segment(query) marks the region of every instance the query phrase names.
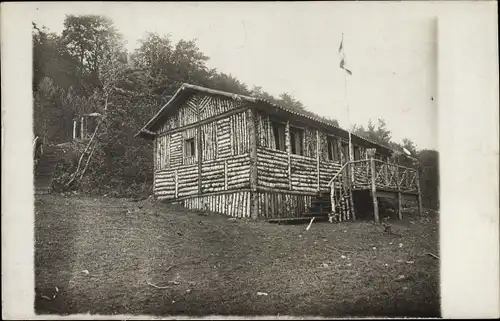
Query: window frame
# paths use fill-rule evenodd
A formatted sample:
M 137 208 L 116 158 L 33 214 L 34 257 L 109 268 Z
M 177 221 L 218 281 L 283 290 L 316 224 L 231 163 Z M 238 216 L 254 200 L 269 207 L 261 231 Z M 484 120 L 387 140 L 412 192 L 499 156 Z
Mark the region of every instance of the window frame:
M 356 145 L 353 145 L 353 159 L 354 161 L 361 160 L 361 147 Z
M 305 135 L 305 131 L 303 128 L 296 126 L 290 125 L 289 128 L 290 151 L 291 154 L 297 155 L 304 156 L 305 152 L 304 147 L 305 149 L 304 139 Z M 295 135 L 299 135 L 298 140 Z M 298 142 L 299 146 L 296 146 Z M 294 139 L 291 138 L 294 137 Z
M 275 120 L 271 120 L 270 122 L 271 124 L 271 128 L 273 132 L 275 148 L 274 149 L 286 152 L 286 123 L 279 121 Z
M 188 138 L 184 139 L 184 157 L 186 157 L 187 158 L 196 156 L 196 149 L 195 138 L 193 137 Z M 187 154 L 188 149 L 189 150 L 191 151 L 191 154 Z
M 338 147 L 339 138 L 337 137 L 332 135 L 328 135 L 327 138 L 327 160 L 330 161 L 336 162 L 340 161 L 339 146 Z

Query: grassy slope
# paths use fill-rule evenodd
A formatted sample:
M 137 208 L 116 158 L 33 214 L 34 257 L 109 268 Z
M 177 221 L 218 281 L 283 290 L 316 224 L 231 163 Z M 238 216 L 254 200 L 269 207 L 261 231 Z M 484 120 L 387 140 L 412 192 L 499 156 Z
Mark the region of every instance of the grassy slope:
M 306 315 L 439 316 L 439 261 L 425 254 L 431 252 L 438 254 L 438 228 L 434 219 L 396 222 L 394 228 L 402 237 L 384 234 L 379 227 L 367 222 L 334 224 L 318 223 L 306 232 L 305 225 L 287 226 L 241 220 L 233 221 L 221 215 L 210 213 L 206 216 L 168 205 L 109 198 L 52 196 L 38 197 L 36 205 L 36 250 L 35 255 L 36 293 L 35 306 L 37 313 L 161 314 Z M 57 285 L 59 292 L 53 301 L 42 299 L 41 295 L 51 297 Z M 166 290 L 153 287 L 148 282 L 161 286 L 169 286 Z M 267 292 L 267 297 L 256 292 Z M 401 275 L 405 276 L 403 280 L 396 280 Z

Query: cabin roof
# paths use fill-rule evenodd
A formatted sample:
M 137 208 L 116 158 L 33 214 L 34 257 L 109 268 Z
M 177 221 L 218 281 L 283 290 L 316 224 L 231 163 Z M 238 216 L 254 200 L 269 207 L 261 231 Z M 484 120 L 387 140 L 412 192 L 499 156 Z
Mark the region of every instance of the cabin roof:
M 151 118 L 135 136 L 136 137 L 149 138 L 155 136 L 154 129 L 158 124 L 160 124 L 169 111 L 173 110 L 178 107 L 181 103 L 189 98 L 193 94 L 197 92 L 201 92 L 213 95 L 222 96 L 237 100 L 243 100 L 252 103 L 259 103 L 276 108 L 288 114 L 307 119 L 314 123 L 322 125 L 342 133 L 347 137 L 349 132 L 341 127 L 337 126 L 333 122 L 323 118 L 308 111 L 296 111 L 274 103 L 265 99 L 222 91 L 191 84 L 183 83 L 182 85 L 165 105 Z M 360 136 L 351 133 L 352 138 L 363 141 L 380 148 L 388 152 L 394 151 L 390 148 Z

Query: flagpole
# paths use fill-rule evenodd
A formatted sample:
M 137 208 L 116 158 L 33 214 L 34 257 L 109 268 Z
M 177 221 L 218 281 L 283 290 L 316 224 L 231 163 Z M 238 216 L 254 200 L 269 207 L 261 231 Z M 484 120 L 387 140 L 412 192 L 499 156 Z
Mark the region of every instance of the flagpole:
M 349 161 L 353 161 L 352 148 L 351 128 L 351 124 L 349 106 L 347 92 L 347 72 L 345 72 L 344 75 L 344 86 L 346 107 L 347 119 L 348 142 L 349 154 Z M 343 45 L 343 32 L 342 34 L 342 38 L 341 42 Z

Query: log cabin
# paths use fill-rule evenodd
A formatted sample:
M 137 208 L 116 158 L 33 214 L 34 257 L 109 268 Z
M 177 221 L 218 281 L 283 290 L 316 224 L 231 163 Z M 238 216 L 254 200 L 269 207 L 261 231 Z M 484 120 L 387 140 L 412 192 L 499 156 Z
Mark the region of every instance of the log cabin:
M 356 220 L 356 205 L 370 200 L 372 218 L 379 222 L 377 197 L 389 197 L 398 199 L 399 208 L 398 213 L 401 219 L 401 197 L 407 197 L 420 200 L 417 170 L 401 166 L 390 161 L 393 150 L 351 133 L 329 121 L 306 111 L 291 110 L 264 99 L 225 92 L 184 83 L 171 98 L 143 127 L 135 136 L 153 141 L 154 165 L 154 181 L 153 192 L 156 198 L 170 202 L 179 203 L 188 208 L 222 213 L 233 217 L 272 220 L 309 220 L 313 217 L 333 221 Z

